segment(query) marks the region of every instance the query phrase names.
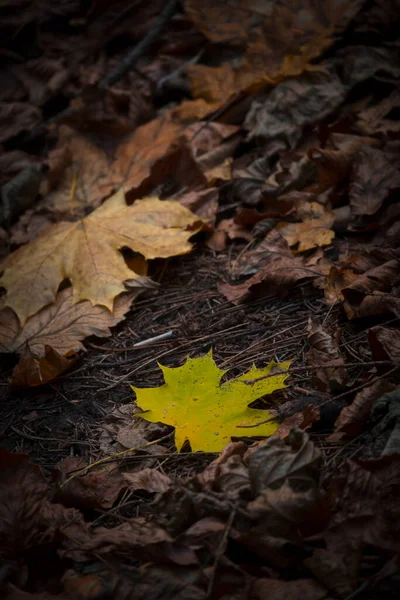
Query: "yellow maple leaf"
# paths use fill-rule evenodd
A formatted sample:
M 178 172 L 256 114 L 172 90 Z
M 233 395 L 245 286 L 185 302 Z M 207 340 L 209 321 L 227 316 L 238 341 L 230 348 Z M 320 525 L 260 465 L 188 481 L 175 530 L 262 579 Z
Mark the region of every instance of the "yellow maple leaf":
M 290 366 L 290 361 L 278 364 L 273 361 L 265 368 L 259 369 L 253 366 L 250 371 L 235 379 L 220 384 L 221 378 L 226 372 L 217 367 L 210 351 L 207 355 L 194 359 L 188 358 L 183 367 L 171 368 L 159 365 L 163 373 L 165 384 L 157 388 L 138 388 L 131 386 L 136 393 L 138 406 L 146 412 L 136 415 L 151 422 L 162 422 L 175 427 L 175 444 L 179 452 L 187 439 L 193 452 L 201 450 L 218 452 L 230 441 L 231 437 L 266 436 L 272 435 L 278 427 L 278 423 L 267 410 L 248 408 L 249 403 L 275 390 L 286 387 L 285 381 L 289 374 L 280 373 L 252 384 L 245 383 L 270 373 L 274 367 L 284 371 Z M 271 418 L 274 420 L 255 427 L 246 428 Z
M 139 277 L 126 264 L 120 250 L 123 246 L 130 248 L 150 259 L 185 254 L 193 248 L 187 239 L 202 227 L 198 217 L 175 201 L 161 201 L 155 197 L 138 200 L 131 206 L 126 205 L 124 192 L 121 190 L 88 216 L 75 222 L 60 222 L 49 229 L 40 237 L 10 255 L 0 266 L 0 271 L 4 271 L 0 284 L 8 291 L 3 305 L 14 309 L 23 326 L 29 316 L 35 314 L 45 306 L 54 302 L 59 284 L 66 279 L 70 280 L 73 290 L 73 303 L 89 299 L 93 305 L 103 305 L 112 311 L 114 298 L 125 290 L 123 281 Z

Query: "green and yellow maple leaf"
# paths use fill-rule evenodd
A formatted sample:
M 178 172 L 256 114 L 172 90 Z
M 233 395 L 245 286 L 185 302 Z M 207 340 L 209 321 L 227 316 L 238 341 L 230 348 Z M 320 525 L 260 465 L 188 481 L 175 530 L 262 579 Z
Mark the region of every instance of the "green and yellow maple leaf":
M 278 427 L 278 423 L 267 410 L 248 408 L 249 404 L 263 396 L 284 387 L 288 374 L 278 372 L 287 370 L 290 365 L 290 361 L 279 363 L 272 361 L 265 368 L 259 369 L 253 366 L 250 371 L 235 379 L 220 384 L 222 376 L 227 372 L 216 367 L 211 351 L 206 355 L 195 359 L 188 358 L 183 367 L 171 368 L 159 365 L 163 373 L 165 384 L 157 388 L 138 388 L 131 386 L 136 393 L 138 406 L 145 412 L 135 415 L 152 422 L 161 422 L 175 427 L 175 444 L 179 452 L 187 439 L 193 451 L 219 451 L 230 441 L 231 437 L 254 436 L 271 436 Z M 246 383 L 259 377 L 270 374 L 273 368 L 277 368 L 277 374 L 252 384 Z M 269 418 L 273 420 L 255 427 L 247 428 Z

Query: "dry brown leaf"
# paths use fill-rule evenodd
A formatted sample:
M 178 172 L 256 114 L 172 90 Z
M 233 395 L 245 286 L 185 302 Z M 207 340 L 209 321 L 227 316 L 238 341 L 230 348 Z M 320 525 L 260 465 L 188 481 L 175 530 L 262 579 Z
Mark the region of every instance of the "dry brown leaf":
M 315 281 L 314 285 L 319 288 L 324 290 L 324 295 L 326 302 L 330 305 L 334 305 L 344 300 L 342 290 L 356 280 L 359 276 L 350 269 L 333 266 L 329 268 L 328 275 Z
M 139 517 L 135 519 L 130 519 L 120 525 L 110 529 L 103 527 L 97 528 L 91 539 L 78 550 L 78 556 L 85 560 L 95 552 L 97 556 L 118 558 L 137 559 L 143 562 L 164 562 L 180 565 L 195 565 L 199 563 L 198 559 L 194 550 L 188 547 L 175 542 L 167 530 L 156 523 L 143 517 Z M 72 558 L 76 557 L 74 547 L 67 555 Z
M 122 473 L 127 486 L 131 491 L 144 490 L 150 493 L 158 493 L 166 491 L 172 483 L 170 478 L 156 469 L 146 468 L 139 471 L 130 473 Z
M 363 430 L 364 426 L 368 419 L 372 408 L 376 401 L 384 394 L 394 389 L 394 386 L 385 379 L 380 379 L 371 385 L 358 392 L 353 401 L 349 406 L 343 408 L 338 418 L 335 423 L 334 432 L 329 438 L 329 441 L 335 441 L 343 439 L 350 439 L 356 437 Z
M 74 352 L 70 351 L 63 355 L 59 353 L 46 344 L 44 348 L 44 356 L 37 358 L 33 355 L 27 344 L 22 351 L 20 359 L 13 372 L 10 383 L 13 388 L 36 387 L 53 381 L 61 375 L 69 371 L 75 364 L 80 357 Z
M 103 305 L 112 311 L 114 298 L 125 290 L 123 281 L 139 278 L 127 266 L 119 250 L 124 247 L 129 247 L 148 258 L 165 257 L 189 252 L 191 248 L 188 238 L 200 228 L 198 218 L 178 203 L 150 198 L 138 201 L 132 206 L 126 206 L 124 192 L 120 191 L 87 217 L 74 223 L 61 222 L 51 228 L 41 237 L 10 255 L 0 267 L 4 272 L 0 282 L 8 291 L 4 304 L 15 311 L 23 326 L 29 316 L 34 315 L 46 305 L 55 301 L 58 286 L 65 278 L 72 282 L 74 304 L 82 300 L 89 300 L 94 305 Z
M 283 296 L 289 292 L 298 282 L 309 278 L 318 277 L 320 273 L 317 268 L 307 268 L 301 258 L 292 254 L 285 240 L 276 230 L 272 230 L 258 247 L 256 255 L 250 254 L 249 261 L 250 269 L 252 265 L 253 257 L 263 262 L 263 266 L 251 277 L 243 283 L 238 285 L 231 285 L 227 283 L 221 283 L 218 288 L 224 296 L 235 304 L 239 304 L 248 298 L 249 292 L 256 297 L 275 294 Z M 241 269 L 245 268 L 246 259 L 241 260 Z
M 0 143 L 6 142 L 10 138 L 15 136 L 22 132 L 31 130 L 39 124 L 42 118 L 41 111 L 37 108 L 27 103 L 21 102 L 14 102 L 10 103 L 0 103 L 0 125 L 1 129 L 0 138 Z
M 313 579 L 299 579 L 288 581 L 279 579 L 263 578 L 257 578 L 251 588 L 250 600 L 257 600 L 282 600 L 333 600 L 333 598 L 328 596 L 326 588 Z
M 293 531 L 292 522 L 303 523 L 306 528 L 306 516 L 316 509 L 320 499 L 318 485 L 320 471 L 322 464 L 322 456 L 320 452 L 310 441 L 306 433 L 298 429 L 293 429 L 285 441 L 277 437 L 272 437 L 255 451 L 249 459 L 249 471 L 252 493 L 257 497 L 248 504 L 248 509 L 252 517 L 262 522 L 263 531 L 281 538 L 295 539 L 297 534 Z M 295 484 L 300 478 L 305 484 L 301 486 Z
M 310 403 L 304 410 L 286 418 L 279 426 L 277 430 L 274 435 L 275 436 L 283 439 L 287 438 L 291 430 L 297 428 L 304 430 L 311 426 L 315 422 L 319 421 L 320 417 L 320 412 L 319 408 L 314 406 Z
M 310 317 L 308 325 L 308 342 L 311 348 L 306 355 L 306 363 L 314 367 L 322 364 L 323 368 L 313 370 L 313 383 L 320 390 L 325 391 L 342 385 L 347 381 L 348 377 L 345 367 L 345 361 L 339 349 L 339 335 L 340 333 L 338 329 L 334 332 L 329 331 L 327 327 Z M 335 365 L 328 369 L 323 367 L 327 363 L 331 363 Z
M 40 468 L 29 461 L 29 456 L 22 454 L 15 454 L 0 450 L 0 537 L 2 541 L 0 548 L 0 557 L 3 561 L 20 560 L 27 552 L 53 544 L 57 540 L 72 536 L 76 543 L 82 543 L 87 536 L 86 528 L 81 514 L 76 509 L 67 509 L 60 505 L 51 502 L 51 492 Z
M 265 144 L 270 144 L 278 141 L 283 144 L 283 149 L 293 149 L 300 141 L 305 127 L 322 120 L 334 111 L 343 101 L 345 97 L 345 88 L 336 74 L 324 73 L 308 73 L 296 78 L 289 79 L 281 83 L 264 98 L 254 100 L 245 120 L 244 127 L 249 132 L 248 140 L 261 140 Z
M 335 548 L 340 555 L 343 551 L 343 539 L 347 539 L 350 544 L 353 553 L 368 545 L 376 551 L 399 552 L 399 505 L 396 499 L 400 484 L 400 458 L 398 453 L 376 459 L 364 460 L 348 460 L 342 467 L 337 475 L 332 478 L 329 487 L 336 500 L 335 513 L 331 523 L 325 535 L 329 548 Z
M 303 252 L 316 247 L 328 246 L 334 238 L 335 234 L 330 228 L 333 224 L 335 218 L 332 210 L 315 202 L 310 202 L 304 205 L 301 211 L 297 211 L 298 216 L 303 219 L 303 223 L 280 223 L 275 227 L 278 231 L 291 247 L 298 245 L 296 251 Z M 308 210 L 304 210 L 307 205 Z
M 89 300 L 73 304 L 72 288 L 67 288 L 58 293 L 54 303 L 44 308 L 28 319 L 23 328 L 21 328 L 16 314 L 9 308 L 0 309 L 0 351 L 21 353 L 27 343 L 30 350 L 37 359 L 44 356 L 46 344 L 50 346 L 56 351 L 65 355 L 70 349 L 76 352 L 86 349 L 80 341 L 92 335 L 100 337 L 107 337 L 111 334 L 110 329 L 122 320 L 129 309 L 132 302 L 137 297 L 137 292 L 130 292 L 121 294 L 115 299 L 112 312 L 101 306 L 92 306 Z
M 100 470 L 95 471 L 92 469 L 83 474 L 78 474 L 68 481 L 69 478 L 82 469 L 88 466 L 87 461 L 81 457 L 67 457 L 56 464 L 52 472 L 53 479 L 59 486 L 55 494 L 55 500 L 64 506 L 85 509 L 111 508 L 124 488 L 128 487 L 127 486 L 121 474 L 115 466 L 110 464 L 106 465 Z
M 237 2 L 218 0 L 214 2 L 201 2 L 197 0 L 185 0 L 185 11 L 198 28 L 211 42 L 232 45 L 236 52 L 240 47 L 242 56 L 222 64 L 218 67 L 198 64 L 187 67 L 186 72 L 190 82 L 194 102 L 186 102 L 178 108 L 181 118 L 201 118 L 243 90 L 248 94 L 261 87 L 281 81 L 284 77 L 298 75 L 308 68 L 312 69 L 309 63 L 332 43 L 334 32 L 343 28 L 357 11 L 359 2 L 351 3 L 324 2 L 321 6 L 316 6 L 307 1 L 301 2 L 294 10 L 293 4 L 285 1 L 275 4 L 265 2 L 251 5 L 244 1 Z
M 372 354 L 373 359 L 378 361 L 381 360 L 393 360 L 394 363 L 399 364 L 400 362 L 400 330 L 382 326 L 376 326 L 368 330 L 368 339 Z
M 349 191 L 350 205 L 353 214 L 358 216 L 369 215 L 374 215 L 379 209 L 390 192 L 396 188 L 400 187 L 400 172 L 390 163 L 385 155 L 381 150 L 364 145 L 359 151 L 355 160 L 352 171 Z
M 360 305 L 367 295 L 385 292 L 390 292 L 393 286 L 395 286 L 400 274 L 400 264 L 398 260 L 391 260 L 367 271 L 361 275 L 349 285 L 341 290 L 346 301 L 353 305 Z
M 65 125 L 60 127 L 58 147 L 51 154 L 49 159 L 51 164 L 48 186 L 50 193 L 42 202 L 43 206 L 60 214 L 73 214 L 84 215 L 87 208 L 94 208 L 100 205 L 103 199 L 123 185 L 127 189 L 139 186 L 145 178 L 149 176 L 152 165 L 166 154 L 171 144 L 175 142 L 184 128 L 181 124 L 172 122 L 168 117 L 160 117 L 138 128 L 119 143 L 119 138 L 114 135 L 108 143 L 112 145 L 113 154 L 105 144 L 104 148 L 92 137 L 80 133 Z M 63 168 L 63 177 L 59 177 Z M 54 184 L 58 178 L 58 185 Z

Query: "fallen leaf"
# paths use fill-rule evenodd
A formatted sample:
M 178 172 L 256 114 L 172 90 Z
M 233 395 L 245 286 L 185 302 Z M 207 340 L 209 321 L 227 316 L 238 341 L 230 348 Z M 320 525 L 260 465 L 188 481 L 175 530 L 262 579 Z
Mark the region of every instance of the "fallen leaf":
M 13 102 L 9 103 L 0 103 L 0 124 L 1 128 L 0 143 L 6 142 L 9 139 L 25 131 L 29 131 L 38 125 L 42 118 L 41 112 L 38 108 L 23 102 Z
M 400 275 L 400 268 L 398 260 L 390 260 L 376 267 L 366 271 L 346 287 L 342 289 L 343 296 L 350 304 L 357 305 L 361 304 L 365 297 L 371 294 L 382 292 L 390 292 L 392 288 L 396 283 Z
M 4 304 L 15 311 L 23 326 L 28 318 L 55 300 L 58 286 L 66 278 L 72 282 L 74 304 L 82 300 L 90 300 L 93 305 L 102 305 L 112 310 L 114 298 L 125 289 L 123 281 L 135 278 L 135 274 L 127 267 L 119 250 L 124 247 L 129 247 L 148 258 L 165 257 L 189 252 L 192 246 L 187 240 L 198 228 L 198 219 L 189 211 L 175 202 L 160 201 L 156 198 L 149 198 L 135 202 L 133 206 L 126 206 L 124 192 L 120 191 L 87 217 L 74 223 L 61 222 L 51 228 L 41 237 L 10 255 L 0 267 L 4 271 L 0 284 L 8 290 Z M 29 298 L 25 293 L 29 288 Z
M 139 471 L 130 473 L 123 473 L 123 477 L 128 487 L 131 491 L 144 490 L 150 493 L 158 493 L 163 492 L 168 489 L 172 482 L 170 478 L 156 469 L 146 468 Z
M 308 214 L 304 210 L 302 215 L 303 223 L 279 223 L 276 227 L 277 231 L 281 234 L 291 247 L 298 245 L 296 252 L 303 252 L 316 247 L 321 247 L 329 245 L 335 237 L 335 233 L 329 228 L 333 225 L 334 219 L 334 215 L 332 210 L 317 203 L 310 202 Z
M 262 99 L 254 100 L 245 120 L 244 126 L 248 132 L 248 140 L 260 140 L 264 144 L 270 144 L 277 140 L 285 144 L 283 149 L 293 149 L 301 139 L 305 127 L 320 121 L 329 115 L 345 100 L 345 89 L 341 81 L 335 74 L 325 73 L 308 73 L 281 83 Z
M 305 409 L 300 412 L 286 418 L 279 426 L 277 430 L 274 435 L 282 439 L 287 438 L 291 430 L 296 428 L 304 430 L 311 426 L 314 422 L 319 421 L 320 417 L 320 412 L 319 408 L 314 406 L 310 403 Z
M 264 369 L 257 369 L 254 365 L 250 371 L 235 379 L 219 384 L 225 372 L 216 367 L 211 352 L 204 356 L 194 359 L 188 358 L 183 367 L 171 368 L 160 366 L 164 376 L 165 384 L 159 388 L 142 388 L 132 387 L 136 394 L 138 406 L 145 412 L 137 415 L 151 422 L 163 422 L 175 427 L 175 444 L 179 452 L 188 439 L 193 453 L 199 450 L 208 451 L 220 451 L 230 440 L 231 436 L 271 435 L 278 425 L 275 421 L 249 429 L 244 427 L 267 419 L 272 415 L 267 411 L 248 408 L 248 404 L 260 397 L 282 387 L 286 387 L 284 383 L 288 375 L 280 375 L 278 370 L 275 376 L 250 384 L 245 382 L 270 373 L 273 368 L 285 369 L 289 367 L 289 362 L 279 364 L 272 362 Z
M 334 600 L 328 596 L 326 588 L 313 579 L 297 579 L 292 581 L 288 581 L 268 578 L 257 578 L 252 587 L 250 596 L 251 600 L 264 600 L 266 597 L 269 600 L 285 600 L 289 598 L 293 600 Z
M 181 565 L 197 565 L 198 561 L 195 551 L 174 541 L 166 529 L 154 522 L 139 516 L 111 529 L 103 527 L 98 528 L 90 540 L 79 548 L 79 555 L 84 559 L 94 554 L 98 556 L 118 558 L 137 559 L 143 562 L 157 562 Z M 75 548 L 66 555 L 74 559 Z
M 276 230 L 271 230 L 257 249 L 257 255 L 250 254 L 248 266 L 251 270 L 254 256 L 261 268 L 251 277 L 243 283 L 238 285 L 232 285 L 224 282 L 219 285 L 219 289 L 226 298 L 236 304 L 243 302 L 249 297 L 249 293 L 255 296 L 259 296 L 276 294 L 283 297 L 299 282 L 306 279 L 311 279 L 320 275 L 320 271 L 316 267 L 307 269 L 301 257 L 292 254 L 285 240 Z M 240 269 L 246 269 L 246 258 L 240 261 Z
M 55 302 L 44 308 L 28 319 L 21 329 L 17 315 L 9 308 L 0 309 L 0 352 L 22 352 L 26 344 L 33 355 L 37 358 L 43 357 L 45 353 L 45 345 L 51 346 L 56 352 L 64 355 L 71 350 L 77 352 L 85 349 L 81 340 L 92 335 L 99 337 L 107 337 L 111 334 L 110 327 L 114 326 L 122 320 L 129 309 L 132 302 L 137 296 L 137 292 L 129 292 L 121 294 L 115 298 L 112 312 L 101 306 L 93 306 L 89 300 L 73 304 L 72 288 L 69 287 L 58 293 Z
M 377 212 L 390 192 L 400 186 L 400 171 L 393 167 L 385 155 L 381 150 L 364 145 L 359 151 L 355 160 L 352 171 L 350 184 L 349 195 L 351 209 L 353 214 L 358 216 L 373 215 Z
M 347 539 L 351 544 L 352 553 L 359 551 L 367 544 L 376 551 L 398 552 L 398 518 L 399 508 L 395 498 L 399 489 L 400 473 L 400 461 L 398 453 L 376 459 L 364 460 L 349 460 L 343 465 L 338 474 L 331 479 L 328 488 L 335 497 L 334 516 L 325 536 L 330 547 L 335 548 L 337 552 L 342 553 L 343 545 L 343 539 Z
M 84 217 L 86 208 L 97 208 L 104 199 L 123 185 L 126 190 L 139 186 L 150 174 L 153 164 L 168 153 L 170 146 L 176 142 L 183 129 L 181 124 L 172 122 L 168 117 L 161 116 L 138 128 L 131 134 L 121 139 L 114 135 L 109 140 L 108 145 L 112 147 L 103 146 L 93 137 L 78 132 L 65 124 L 60 127 L 58 147 L 51 154 L 49 160 L 54 164 L 50 174 L 52 183 L 48 185 L 51 191 L 37 206 L 52 210 L 62 215 L 76 214 Z M 54 187 L 55 173 L 57 173 L 58 184 Z M 59 176 L 61 168 L 65 169 L 62 177 Z M 57 163 L 60 152 L 65 153 L 60 156 L 60 164 Z
M 64 506 L 85 509 L 111 508 L 124 488 L 128 487 L 127 486 L 122 476 L 114 466 L 109 464 L 96 471 L 92 469 L 86 473 L 77 475 L 68 481 L 69 478 L 82 469 L 88 466 L 87 461 L 81 457 L 68 457 L 57 463 L 52 472 L 53 480 L 58 484 L 58 488 L 55 493 L 55 500 Z
M 322 7 L 316 8 L 308 2 L 303 2 L 294 10 L 293 5 L 285 2 L 276 5 L 250 6 L 244 2 L 230 2 L 227 11 L 227 3 L 221 1 L 204 3 L 197 0 L 185 0 L 185 11 L 202 33 L 213 43 L 229 45 L 235 50 L 236 56 L 229 61 L 216 66 L 198 64 L 188 66 L 185 70 L 189 80 L 194 101 L 185 103 L 179 107 L 181 118 L 203 118 L 207 113 L 217 108 L 242 91 L 246 94 L 280 81 L 285 77 L 295 76 L 312 67 L 309 62 L 331 45 L 335 31 L 343 28 L 348 21 L 356 14 L 358 2 L 341 4 L 324 2 Z M 242 50 L 238 57 L 238 49 Z
M 44 356 L 37 358 L 33 355 L 28 346 L 23 349 L 19 362 L 14 369 L 10 383 L 13 388 L 19 388 L 40 386 L 53 381 L 61 375 L 69 371 L 76 363 L 80 358 L 75 352 L 70 351 L 63 355 L 54 350 L 51 346 L 45 345 L 44 350 Z
M 252 492 L 257 497 L 248 504 L 248 510 L 252 518 L 257 519 L 262 525 L 263 531 L 270 535 L 291 540 L 296 540 L 297 535 L 292 526 L 294 522 L 301 526 L 308 527 L 306 513 L 313 521 L 312 512 L 316 510 L 320 502 L 320 495 L 318 482 L 322 463 L 322 454 L 310 441 L 306 433 L 295 428 L 290 433 L 286 441 L 274 436 L 261 445 L 251 456 L 249 460 L 249 472 Z M 301 480 L 304 485 L 298 485 Z
M 400 360 L 400 333 L 397 329 L 381 326 L 375 326 L 368 330 L 368 340 L 371 350 L 373 360 L 392 360 L 395 364 L 399 364 Z
M 342 290 L 360 277 L 350 269 L 332 266 L 329 270 L 327 277 L 320 278 L 314 281 L 314 285 L 319 288 L 324 290 L 325 301 L 330 305 L 335 305 L 344 301 L 344 297 Z
M 369 417 L 372 408 L 377 400 L 384 394 L 393 389 L 393 386 L 386 379 L 379 379 L 376 382 L 357 393 L 352 403 L 348 406 L 343 408 L 338 418 L 335 423 L 334 432 L 329 438 L 329 441 L 335 441 L 343 439 L 351 439 L 360 434 Z
M 334 332 L 328 331 L 327 327 L 320 323 L 314 318 L 310 317 L 308 325 L 308 341 L 310 348 L 306 354 L 306 363 L 314 367 L 323 366 L 319 369 L 314 369 L 312 377 L 314 385 L 322 391 L 333 390 L 338 387 L 342 387 L 348 379 L 348 375 L 345 366 L 345 361 L 339 349 L 339 338 L 340 332 L 338 329 Z M 324 368 L 327 363 L 332 364 L 331 368 Z
M 32 463 L 27 455 L 7 452 L 0 449 L 0 535 L 2 542 L 0 548 L 0 555 L 3 561 L 17 560 L 23 564 L 27 554 L 39 548 L 52 547 L 55 541 L 71 536 L 75 538 L 76 543 L 81 543 L 87 535 L 86 528 L 81 514 L 76 509 L 67 509 L 60 505 L 51 503 L 51 491 L 40 468 Z

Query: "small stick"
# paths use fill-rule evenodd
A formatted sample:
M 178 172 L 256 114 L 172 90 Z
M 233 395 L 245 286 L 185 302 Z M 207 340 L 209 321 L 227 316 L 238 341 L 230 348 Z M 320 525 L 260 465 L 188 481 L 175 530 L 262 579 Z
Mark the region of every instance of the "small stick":
M 136 348 L 146 346 L 152 344 L 152 343 L 161 341 L 169 338 L 173 335 L 173 331 L 171 330 L 169 331 L 164 333 L 142 341 L 138 342 L 133 345 L 133 348 Z
M 170 0 L 158 17 L 153 27 L 148 33 L 135 47 L 109 75 L 103 78 L 99 85 L 100 89 L 104 89 L 115 83 L 126 73 L 131 70 L 136 62 L 147 50 L 153 43 L 159 35 L 166 24 L 172 17 L 176 11 L 178 6 L 178 0 Z
M 388 360 L 382 361 L 358 362 L 351 363 L 347 363 L 344 365 L 339 365 L 336 363 L 332 363 L 310 366 L 302 367 L 298 367 L 291 369 L 290 368 L 285 370 L 275 371 L 251 380 L 241 380 L 248 385 L 252 385 L 259 381 L 279 375 L 286 374 L 291 374 L 305 372 L 310 370 L 327 369 L 337 368 L 344 367 L 369 367 L 379 365 L 391 365 L 395 364 L 394 361 Z
M 156 440 L 134 447 L 125 450 L 114 454 L 99 460 L 83 468 L 78 470 L 69 477 L 62 483 L 60 484 L 60 488 L 62 488 L 72 480 L 77 477 L 82 475 L 86 475 L 88 471 L 94 467 L 108 462 L 113 461 L 117 458 L 126 454 L 140 449 L 144 449 L 153 445 L 157 444 L 171 436 L 173 432 L 171 432 L 160 438 Z

